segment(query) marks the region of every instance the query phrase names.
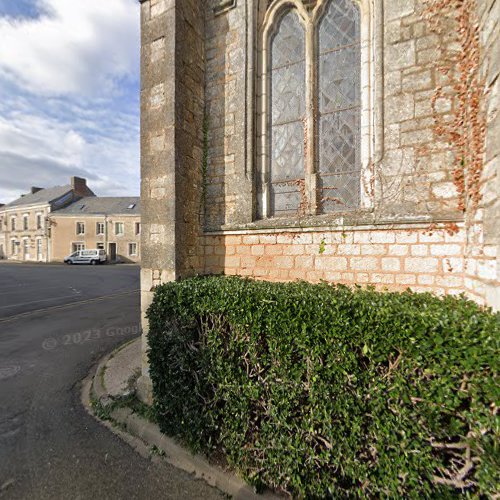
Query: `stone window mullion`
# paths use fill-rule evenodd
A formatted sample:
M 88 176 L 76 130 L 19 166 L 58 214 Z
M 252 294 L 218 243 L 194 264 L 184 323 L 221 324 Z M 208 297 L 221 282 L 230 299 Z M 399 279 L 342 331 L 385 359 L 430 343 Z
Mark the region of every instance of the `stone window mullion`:
M 313 22 L 309 20 L 306 33 L 306 102 L 307 108 L 306 117 L 304 142 L 305 146 L 305 187 L 304 194 L 306 198 L 304 201 L 305 206 L 304 209 L 308 215 L 313 215 L 317 213 L 317 187 L 316 164 L 317 110 L 316 101 L 315 97 L 317 88 L 316 46 L 315 39 L 315 27 Z
M 269 115 L 269 97 L 270 79 L 268 75 L 269 65 L 269 41 L 267 36 L 265 36 L 265 41 L 262 53 L 262 71 L 261 76 L 262 80 L 260 101 L 261 99 L 260 130 L 260 148 L 261 148 L 259 161 L 261 166 L 259 179 L 260 189 L 258 205 L 260 205 L 260 214 L 264 219 L 269 217 L 269 175 L 270 165 L 269 150 L 270 146 L 268 121 Z

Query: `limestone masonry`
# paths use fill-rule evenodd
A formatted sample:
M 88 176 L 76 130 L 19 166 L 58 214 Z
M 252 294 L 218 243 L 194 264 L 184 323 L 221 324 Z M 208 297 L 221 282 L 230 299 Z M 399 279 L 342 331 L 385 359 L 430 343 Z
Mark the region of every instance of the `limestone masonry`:
M 414 0 L 206 0 L 142 0 L 141 104 L 142 310 L 147 310 L 155 284 L 195 274 L 221 273 L 284 281 L 300 279 L 375 286 L 381 289 L 426 291 L 441 294 L 466 294 L 477 301 L 500 309 L 499 279 L 500 205 L 498 82 L 499 78 L 499 0 L 463 0 L 468 32 L 446 21 L 444 31 L 435 27 L 450 14 L 425 11 L 426 2 Z M 478 101 L 471 97 L 465 106 L 477 105 L 476 122 L 459 119 L 465 112 L 456 87 L 467 70 L 481 85 Z M 461 150 L 443 131 L 443 124 L 460 123 Z M 442 69 L 452 57 L 466 60 L 448 73 Z M 460 150 L 476 159 L 474 175 L 466 158 L 460 163 Z M 467 53 L 470 42 L 477 42 L 480 50 Z M 473 134 L 476 129 L 485 133 L 479 139 Z M 471 192 L 476 185 L 480 197 Z

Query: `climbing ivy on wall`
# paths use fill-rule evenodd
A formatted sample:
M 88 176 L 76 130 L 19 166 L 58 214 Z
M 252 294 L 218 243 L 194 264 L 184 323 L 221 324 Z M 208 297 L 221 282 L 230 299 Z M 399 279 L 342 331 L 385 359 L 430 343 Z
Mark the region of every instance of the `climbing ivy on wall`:
M 207 184 L 207 176 L 209 156 L 209 119 L 207 111 L 205 109 L 203 119 L 203 147 L 201 168 L 202 184 L 201 188 L 200 205 L 199 216 L 200 222 L 203 222 L 205 211 L 206 198 Z

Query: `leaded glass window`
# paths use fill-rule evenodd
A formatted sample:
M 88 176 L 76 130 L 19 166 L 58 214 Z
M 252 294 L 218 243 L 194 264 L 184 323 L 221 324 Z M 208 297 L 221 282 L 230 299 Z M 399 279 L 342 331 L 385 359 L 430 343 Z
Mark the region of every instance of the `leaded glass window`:
M 290 10 L 282 17 L 271 43 L 271 64 L 270 161 L 269 177 L 270 189 L 270 207 L 269 214 L 277 216 L 296 212 L 300 205 L 300 184 L 304 177 L 304 138 L 305 98 L 305 33 L 298 16 L 294 10 Z
M 258 177 L 258 216 L 263 217 L 278 217 L 286 215 L 330 213 L 354 209 L 360 205 L 361 191 L 361 15 L 357 0 L 292 0 L 288 2 L 273 2 L 280 8 L 271 17 L 272 26 L 264 30 L 265 57 L 263 83 L 263 117 L 261 173 Z
M 360 71 L 361 63 L 359 10 L 352 0 L 332 0 L 328 4 L 326 11 L 321 20 L 318 31 L 318 136 L 318 175 L 319 204 L 322 212 L 329 212 L 354 208 L 359 205 L 360 191 L 360 117 L 361 113 L 360 92 Z

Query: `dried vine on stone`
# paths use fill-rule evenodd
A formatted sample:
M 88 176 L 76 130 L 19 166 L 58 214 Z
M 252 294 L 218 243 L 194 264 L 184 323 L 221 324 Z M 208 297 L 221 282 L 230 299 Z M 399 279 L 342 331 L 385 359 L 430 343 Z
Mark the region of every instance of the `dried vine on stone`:
M 449 79 L 450 84 L 448 88 L 437 86 L 432 101 L 436 135 L 444 139 L 452 148 L 454 152 L 453 179 L 459 195 L 459 203 L 458 208 L 466 214 L 467 220 L 472 221 L 481 199 L 481 181 L 486 131 L 486 119 L 482 104 L 485 93 L 485 83 L 480 74 L 481 60 L 479 30 L 475 13 L 477 9 L 476 0 L 426 0 L 425 16 L 428 20 L 432 31 L 441 38 L 441 60 L 438 71 Z M 453 103 L 451 118 L 439 112 L 438 107 L 440 100 L 447 97 L 451 89 Z

